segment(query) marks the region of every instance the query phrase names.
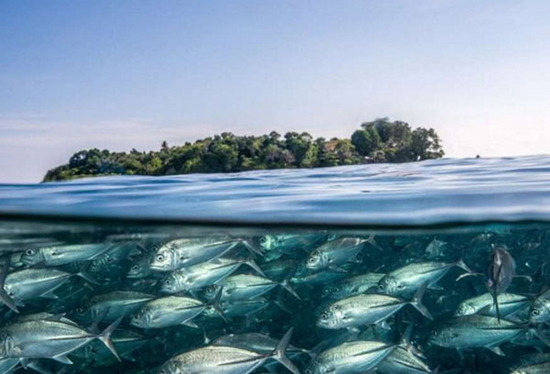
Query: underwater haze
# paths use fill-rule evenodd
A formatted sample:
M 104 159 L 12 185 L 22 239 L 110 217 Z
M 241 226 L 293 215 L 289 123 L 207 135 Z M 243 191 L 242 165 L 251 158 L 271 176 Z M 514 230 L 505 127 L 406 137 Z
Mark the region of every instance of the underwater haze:
M 522 158 L 441 160 L 395 165 L 380 164 L 306 170 L 286 170 L 164 177 L 110 177 L 33 185 L 0 185 L 0 373 L 137 373 L 182 374 L 297 373 L 314 374 L 405 373 L 550 373 L 550 273 L 547 262 L 550 250 L 550 156 L 535 156 Z

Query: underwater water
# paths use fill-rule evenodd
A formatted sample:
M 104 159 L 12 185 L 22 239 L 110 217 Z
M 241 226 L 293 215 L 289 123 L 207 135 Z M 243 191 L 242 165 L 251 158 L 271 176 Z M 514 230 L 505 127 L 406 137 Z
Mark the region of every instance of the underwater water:
M 0 191 L 0 373 L 25 372 L 54 373 L 309 373 L 550 373 L 550 271 L 547 264 L 550 248 L 550 182 L 547 156 L 511 159 L 443 160 L 404 165 L 374 165 L 300 171 L 282 171 L 162 178 L 116 177 L 37 185 L 2 185 Z

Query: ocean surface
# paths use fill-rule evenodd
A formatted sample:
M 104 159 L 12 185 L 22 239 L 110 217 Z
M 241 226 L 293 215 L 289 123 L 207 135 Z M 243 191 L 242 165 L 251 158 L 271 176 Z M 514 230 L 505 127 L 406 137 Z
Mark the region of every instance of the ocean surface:
M 160 177 L 107 177 L 59 183 L 0 185 L 0 373 L 150 373 L 169 374 L 304 373 L 308 374 L 399 373 L 550 373 L 550 269 L 550 156 L 532 156 L 515 158 L 447 159 L 396 165 L 380 164 L 318 169 L 282 170 Z

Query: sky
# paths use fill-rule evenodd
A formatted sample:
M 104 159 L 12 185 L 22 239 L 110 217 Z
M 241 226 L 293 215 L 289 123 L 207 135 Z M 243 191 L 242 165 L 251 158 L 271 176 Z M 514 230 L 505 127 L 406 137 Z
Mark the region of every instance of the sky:
M 394 0 L 372 1 L 326 0 L 198 1 L 106 0 L 82 1 L 0 0 L 0 183 L 39 183 L 47 170 L 65 162 L 78 150 L 98 147 L 117 151 L 158 149 L 165 139 L 171 146 L 226 131 L 241 135 L 305 130 L 315 136 L 348 137 L 363 122 L 382 117 L 409 122 L 411 126 L 433 127 L 440 135 L 448 157 L 503 156 L 550 153 L 550 2 L 546 0 L 514 1 Z

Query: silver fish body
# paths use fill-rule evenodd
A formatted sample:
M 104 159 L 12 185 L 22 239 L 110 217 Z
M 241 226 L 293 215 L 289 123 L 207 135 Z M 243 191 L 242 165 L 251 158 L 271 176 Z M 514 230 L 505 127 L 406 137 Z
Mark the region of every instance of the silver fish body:
M 85 244 L 45 247 L 34 249 L 28 249 L 22 254 L 21 261 L 27 265 L 43 264 L 46 266 L 59 266 L 82 261 L 92 260 L 109 250 L 110 244 L 100 243 L 98 244 Z
M 372 288 L 377 286 L 379 281 L 386 274 L 382 273 L 366 273 L 342 280 L 333 285 L 326 285 L 323 289 L 323 295 L 333 299 L 340 299 L 361 294 Z
M 306 268 L 317 271 L 329 268 L 338 268 L 342 265 L 349 262 L 357 262 L 356 258 L 357 256 L 363 248 L 367 240 L 360 238 L 341 238 L 326 243 L 313 251 L 309 256 L 306 263 Z
M 367 372 L 373 369 L 396 348 L 395 346 L 376 341 L 355 341 L 353 342 L 347 342 L 322 352 L 316 357 L 311 365 L 305 372 L 305 374 L 358 374 Z
M 179 239 L 173 240 L 160 247 L 156 252 L 150 265 L 151 268 L 158 271 L 172 271 L 212 260 L 221 256 L 233 248 L 241 242 L 229 237 L 222 237 L 220 238 L 205 238 Z
M 207 307 L 201 301 L 186 297 L 172 296 L 168 296 L 147 302 L 131 319 L 130 324 L 133 326 L 146 329 L 153 328 L 162 328 L 184 324 L 191 320 L 203 311 Z

